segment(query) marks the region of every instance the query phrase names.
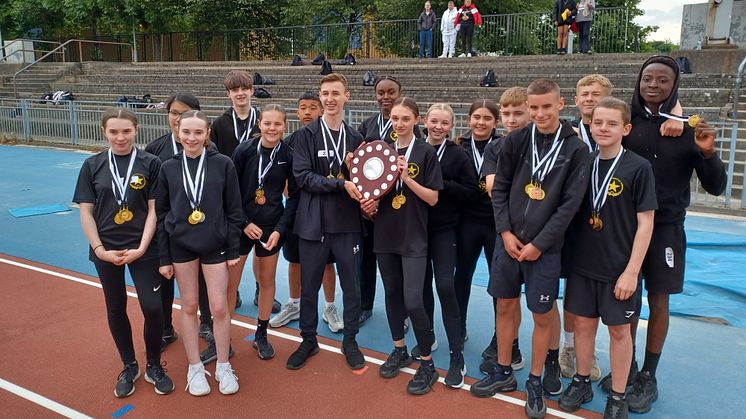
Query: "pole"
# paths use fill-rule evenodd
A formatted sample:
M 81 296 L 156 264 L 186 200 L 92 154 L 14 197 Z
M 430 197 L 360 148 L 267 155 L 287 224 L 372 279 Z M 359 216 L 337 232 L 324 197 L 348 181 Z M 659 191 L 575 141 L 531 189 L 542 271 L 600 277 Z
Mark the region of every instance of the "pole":
M 132 30 L 133 56 L 133 60 L 134 62 L 138 62 L 138 54 L 136 38 L 135 24 L 133 20 L 132 26 Z

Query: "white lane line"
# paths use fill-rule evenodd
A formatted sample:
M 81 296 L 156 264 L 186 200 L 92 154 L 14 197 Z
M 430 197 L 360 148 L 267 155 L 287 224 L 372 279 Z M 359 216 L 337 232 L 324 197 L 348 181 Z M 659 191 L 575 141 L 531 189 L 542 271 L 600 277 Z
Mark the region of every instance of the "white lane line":
M 101 288 L 100 284 L 95 282 L 46 269 L 2 258 L 0 258 L 0 262 L 14 266 L 38 272 L 68 280 L 78 283 L 95 287 Z M 503 394 L 497 393 L 493 398 L 520 406 L 524 406 L 526 401 Z M 303 341 L 300 337 L 269 329 L 268 334 L 284 339 L 296 342 Z M 547 413 L 557 417 L 568 419 L 580 419 L 581 417 L 558 410 L 552 408 L 548 408 Z M 245 322 L 233 319 L 231 323 L 236 326 L 251 330 L 256 330 L 256 326 Z M 339 348 L 319 343 L 321 349 L 338 354 L 342 354 Z M 386 361 L 373 357 L 365 356 L 366 361 L 376 365 L 381 365 Z M 409 368 L 403 368 L 402 371 L 411 375 L 415 374 L 416 370 Z M 137 299 L 137 293 L 128 291 L 127 295 Z M 466 391 L 470 390 L 470 385 L 465 385 L 461 388 Z M 181 306 L 173 303 L 173 307 L 180 310 Z M 443 382 L 442 377 L 439 381 Z
M 0 388 L 32 402 L 36 404 L 61 415 L 68 418 L 92 419 L 91 417 L 61 404 L 36 393 L 0 378 Z

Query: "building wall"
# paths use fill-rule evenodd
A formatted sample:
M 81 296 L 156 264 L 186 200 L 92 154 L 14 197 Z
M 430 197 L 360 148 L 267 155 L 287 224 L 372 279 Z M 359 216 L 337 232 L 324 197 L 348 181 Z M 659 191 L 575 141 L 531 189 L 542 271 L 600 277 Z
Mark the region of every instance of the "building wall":
M 708 3 L 702 3 L 698 4 L 688 4 L 683 6 L 683 11 L 680 44 L 681 49 L 695 49 L 699 40 L 705 37 L 708 8 Z M 731 21 L 730 35 L 732 42 L 742 48 L 746 48 L 746 0 L 734 0 Z

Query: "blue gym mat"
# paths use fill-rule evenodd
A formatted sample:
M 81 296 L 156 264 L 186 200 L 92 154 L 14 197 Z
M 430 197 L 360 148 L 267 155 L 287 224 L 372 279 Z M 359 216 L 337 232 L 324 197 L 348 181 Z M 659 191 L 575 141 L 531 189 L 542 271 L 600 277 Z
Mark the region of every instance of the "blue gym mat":
M 17 218 L 30 217 L 30 216 L 43 215 L 70 211 L 70 208 L 62 204 L 56 203 L 51 204 L 46 204 L 29 207 L 21 208 L 14 208 L 9 210 L 11 215 Z

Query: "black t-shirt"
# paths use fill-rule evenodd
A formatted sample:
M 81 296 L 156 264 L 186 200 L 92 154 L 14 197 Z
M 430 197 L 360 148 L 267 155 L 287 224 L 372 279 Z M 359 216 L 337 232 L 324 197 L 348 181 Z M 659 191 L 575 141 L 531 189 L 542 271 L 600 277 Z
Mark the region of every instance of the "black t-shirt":
M 379 113 L 364 120 L 360 125 L 357 130 L 363 137 L 366 142 L 369 142 L 377 140 L 383 140 L 392 145 L 396 139 L 392 137 L 393 130 L 390 124 L 383 134 L 383 139 L 381 136 L 379 122 Z M 422 133 L 420 127 L 416 124 L 413 128 L 413 132 L 416 138 L 422 138 Z M 385 120 L 383 125 L 386 125 Z
M 120 224 L 114 223 L 114 217 L 120 209 L 112 188 L 112 181 L 107 150 L 86 159 L 81 168 L 74 193 L 73 202 L 94 204 L 93 214 L 101 242 L 106 250 L 137 249 L 140 244 L 148 212 L 148 200 L 155 199 L 155 195 L 161 163 L 157 157 L 142 151 L 137 152 L 132 172 L 126 190 L 127 206 L 134 216 L 131 221 Z M 115 156 L 120 177 L 125 177 L 131 154 L 124 156 Z M 155 250 L 152 245 L 144 256 L 156 256 Z M 93 261 L 98 260 L 90 248 L 89 258 Z
M 395 187 L 384 197 L 380 201 L 374 229 L 374 253 L 392 253 L 410 257 L 427 257 L 427 232 L 429 205 L 414 194 L 404 183 L 401 190 L 406 198 L 406 202 L 399 210 L 392 208 L 392 201 L 398 193 Z M 429 189 L 443 190 L 443 183 L 441 169 L 434 148 L 423 141 L 418 139 L 413 139 L 415 142 L 409 160 L 409 174 L 417 183 Z M 405 155 L 407 148 L 402 148 L 398 150 L 399 155 Z
M 172 133 L 168 133 L 152 141 L 145 147 L 145 151 L 158 157 L 163 162 L 169 159 L 183 149 L 181 143 L 172 139 L 173 135 Z M 176 152 L 173 148 L 174 142 L 176 145 Z
M 592 208 L 591 204 L 592 164 L 589 169 L 588 175 L 591 180 L 577 216 L 573 224 L 573 243 L 565 243 L 573 249 L 572 272 L 604 282 L 614 282 L 626 268 L 631 254 L 633 242 L 637 229 L 637 213 L 657 209 L 654 178 L 651 166 L 645 159 L 630 151 L 626 151 L 620 160 L 612 178 L 606 202 L 599 214 L 604 226 L 600 231 L 594 231 L 590 223 Z M 603 180 L 613 163 L 613 159 L 599 161 L 599 183 Z
M 581 130 L 581 124 L 585 131 L 587 138 L 589 141 L 593 150 L 596 150 L 597 146 L 595 140 L 593 139 L 589 124 L 582 123 L 582 118 L 578 118 L 570 122 L 572 126 L 578 129 L 578 136 L 585 144 L 585 140 L 583 137 L 583 130 Z
M 253 223 L 264 229 L 269 228 L 277 231 L 284 235 L 292 226 L 297 206 L 299 193 L 292 172 L 292 149 L 284 141 L 280 143 L 272 165 L 264 177 L 263 186 L 266 202 L 262 205 L 256 204 L 256 191 L 258 187 L 258 173 L 259 157 L 257 153 L 257 145 L 261 139 L 256 138 L 238 145 L 232 157 L 238 176 L 242 199 L 242 205 L 246 219 L 246 223 Z M 270 161 L 272 149 L 261 146 L 262 164 L 262 169 L 266 168 Z M 286 208 L 283 204 L 283 194 L 287 182 L 289 195 Z

